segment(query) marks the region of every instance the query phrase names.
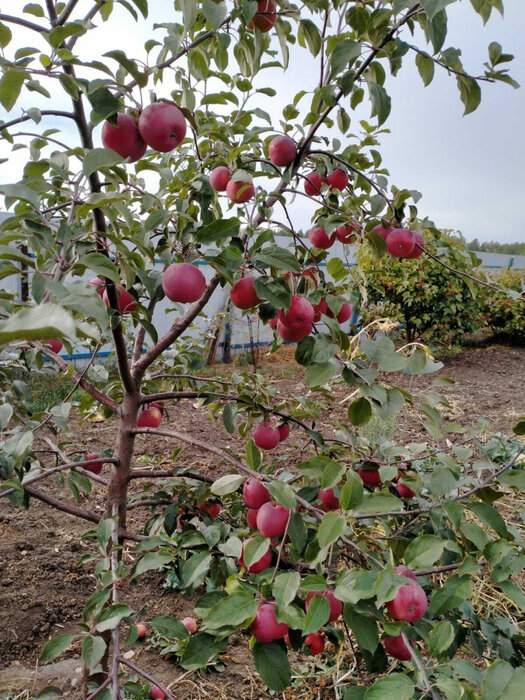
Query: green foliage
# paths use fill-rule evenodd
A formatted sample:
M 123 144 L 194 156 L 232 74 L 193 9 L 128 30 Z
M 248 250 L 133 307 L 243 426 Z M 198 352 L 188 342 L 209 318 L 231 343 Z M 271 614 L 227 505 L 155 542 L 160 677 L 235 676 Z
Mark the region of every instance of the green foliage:
M 524 311 L 525 285 L 525 270 L 515 270 L 510 268 L 490 274 L 490 278 L 493 283 L 507 291 L 507 295 L 490 290 L 485 296 L 484 319 L 494 334 L 513 344 L 525 344 L 525 315 Z

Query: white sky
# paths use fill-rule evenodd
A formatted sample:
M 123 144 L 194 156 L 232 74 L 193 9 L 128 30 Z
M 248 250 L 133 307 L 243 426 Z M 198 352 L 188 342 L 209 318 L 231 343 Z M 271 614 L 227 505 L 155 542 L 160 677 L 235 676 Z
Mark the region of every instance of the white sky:
M 463 110 L 455 80 L 437 67 L 434 82 L 424 89 L 411 55 L 407 54 L 404 65 L 396 78 L 388 77 L 386 87 L 392 99 L 392 113 L 386 125 L 392 132 L 382 137 L 381 148 L 385 165 L 391 172 L 390 183 L 421 191 L 424 197 L 418 204 L 420 215 L 432 218 L 439 227 L 460 229 L 467 239 L 514 241 L 525 239 L 522 209 L 525 204 L 522 170 L 525 159 L 525 92 L 503 84 L 482 84 L 482 103 L 475 113 L 462 118 Z M 481 18 L 472 10 L 468 0 L 449 7 L 449 33 L 445 46 L 462 47 L 465 68 L 475 74 L 482 74 L 489 41 L 500 41 L 504 51 L 515 55 L 516 61 L 505 65 L 520 84 L 525 85 L 525 2 L 521 0 L 505 0 L 505 19 L 496 12 L 484 28 Z M 163 30 L 152 33 L 152 24 L 177 20 L 167 0 L 150 0 L 150 16 L 146 22 L 135 23 L 124 9 L 117 7 L 110 22 L 76 43 L 83 57 L 97 58 L 92 47 L 100 47 L 100 54 L 113 48 L 124 49 L 129 57 L 142 57 L 144 40 L 153 36 L 162 39 Z M 264 71 L 256 81 L 258 86 L 270 85 L 278 91 L 275 98 L 263 97 L 260 104 L 275 120 L 276 131 L 281 131 L 278 122 L 282 109 L 300 88 L 309 89 L 317 77 L 317 70 L 305 50 L 293 49 L 289 68 L 285 74 L 278 70 Z M 0 166 L 0 182 L 12 182 L 20 177 L 26 155 L 24 151 L 12 153 L 6 144 L 0 144 L 0 157 L 9 157 L 9 162 Z M 309 229 L 312 206 L 301 196 L 292 208 L 296 228 Z M 16 46 L 38 45 L 34 34 L 11 25 L 17 39 Z M 50 102 L 26 90 L 23 105 L 50 108 Z M 27 0 L 0 2 L 0 10 L 14 14 L 20 13 Z M 70 109 L 67 100 L 52 100 L 54 109 Z M 6 120 L 19 114 L 16 108 L 7 116 L 0 106 L 0 118 Z M 356 118 L 369 118 L 369 106 L 367 102 Z M 40 128 L 30 122 L 23 125 L 24 130 L 37 132 Z M 81 0 L 80 8 L 91 8 L 91 1 Z M 46 119 L 45 127 L 55 126 L 52 120 Z M 13 55 L 9 46 L 6 55 Z

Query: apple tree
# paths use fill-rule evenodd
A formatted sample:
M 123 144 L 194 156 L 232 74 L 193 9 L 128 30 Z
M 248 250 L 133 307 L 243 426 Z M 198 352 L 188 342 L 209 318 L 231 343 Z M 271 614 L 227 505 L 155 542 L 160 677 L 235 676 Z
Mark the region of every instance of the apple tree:
M 522 639 L 515 625 L 481 604 L 473 593 L 486 585 L 522 609 L 525 598 L 512 577 L 524 566 L 519 531 L 498 508 L 498 501 L 524 487 L 522 445 L 517 437 L 487 436 L 488 426 L 448 424 L 441 415 L 443 378 L 422 399 L 395 385 L 396 374 L 423 375 L 441 367 L 420 344 L 398 348 L 374 323 L 352 338 L 345 330 L 355 298 L 366 291 L 361 269 L 344 265 L 349 244 L 370 248 L 379 260 L 428 256 L 417 222 L 418 193 L 389 184 L 378 141 L 391 109 L 388 84 L 408 61 L 415 61 L 425 87 L 441 69 L 456 81 L 466 115 L 479 107 L 482 83 L 500 81 L 516 86 L 507 69 L 511 57 L 494 41 L 481 74 L 471 76 L 462 65 L 460 49 L 447 46 L 447 8 L 458 0 L 177 1 L 166 4 L 164 18 L 138 52 L 99 39 L 101 27 L 118 29 L 125 18 L 141 27 L 155 4 L 146 0 L 43 0 L 25 5 L 18 15 L 0 14 L 1 67 L 0 102 L 9 114 L 0 125 L 6 168 L 24 153 L 23 172 L 1 187 L 9 217 L 1 225 L 0 270 L 3 280 L 22 278 L 22 292 L 3 290 L 0 301 L 2 400 L 0 407 L 2 496 L 25 508 L 35 499 L 90 522 L 99 551 L 83 561 L 94 570 L 99 588 L 87 601 L 78 627 L 47 642 L 40 662 L 50 662 L 74 643 L 81 644 L 85 697 L 175 697 L 171 691 L 124 655 L 123 646 L 144 635 L 122 585 L 149 570 L 165 570 L 169 585 L 183 595 L 199 594 L 192 619 L 156 618 L 149 623 L 157 639 L 186 670 L 203 669 L 225 650 L 232 633 L 246 629 L 258 673 L 270 690 L 281 691 L 293 681 L 288 648 L 313 656 L 343 649 L 354 665 L 334 669 L 337 698 L 466 697 L 517 698 L 524 681 Z M 231 304 L 272 327 L 275 351 L 282 342 L 297 343 L 295 359 L 304 370 L 309 395 L 281 398 L 259 373 L 232 373 L 229 381 L 196 375 L 197 343 L 188 331 L 218 294 L 230 294 Z M 115 445 L 82 455 L 67 432 L 72 408 L 71 396 L 47 412 L 34 412 L 24 378 L 45 365 L 71 377 L 82 394 L 76 411 L 101 414 L 114 425 Z M 244 440 L 240 451 L 188 434 L 165 416 L 167 405 L 196 400 Z M 211 477 L 196 468 L 144 469 L 137 461 L 138 437 L 170 439 L 176 455 L 185 444 L 214 457 L 217 472 Z M 429 440 L 410 444 L 365 432 L 368 421 L 388 422 L 408 407 L 417 412 Z M 334 388 L 344 389 L 347 418 L 325 429 L 318 418 L 334 401 Z M 284 464 L 273 450 L 291 433 L 304 444 L 295 464 Z M 472 22 L 503 11 L 501 0 L 472 0 Z M 129 529 L 129 507 L 154 503 L 142 533 Z M 94 482 L 106 489 L 104 516 L 84 506 Z M 92 354 L 85 369 L 76 369 L 60 353 L 82 346 Z M 303 200 L 312 208 L 312 226 L 307 241 L 294 220 Z M 300 85 L 279 82 L 274 76 L 304 62 Z M 169 309 L 170 329 L 159 334 L 155 312 L 159 304 Z M 58 474 L 64 487 L 60 498 L 45 487 Z M 113 355 L 105 367 L 96 357 L 110 343 Z M 278 115 L 270 106 L 277 98 L 286 103 Z M 196 262 L 204 260 L 213 274 L 205 276 Z M 343 253 L 329 253 L 336 240 Z M 127 680 L 130 672 L 145 685 Z

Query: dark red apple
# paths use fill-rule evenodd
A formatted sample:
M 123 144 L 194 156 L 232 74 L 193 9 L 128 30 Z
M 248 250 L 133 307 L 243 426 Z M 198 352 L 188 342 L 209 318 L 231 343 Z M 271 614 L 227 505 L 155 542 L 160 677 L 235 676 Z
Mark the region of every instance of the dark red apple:
M 378 469 L 359 469 L 358 473 L 362 480 L 365 485 L 372 487 L 378 486 L 382 483 L 380 475 Z
M 336 598 L 332 590 L 325 591 L 310 592 L 307 597 L 305 606 L 307 611 L 311 600 L 315 596 L 321 596 L 325 598 L 329 601 L 330 605 L 330 612 L 329 621 L 332 622 L 339 618 L 341 616 L 343 609 L 343 603 Z
M 409 254 L 405 256 L 408 259 L 417 259 L 423 254 L 424 250 L 424 239 L 421 233 L 414 231 L 415 241 L 415 245 L 413 251 Z
M 200 299 L 206 288 L 206 280 L 203 274 L 197 266 L 190 263 L 174 263 L 167 267 L 162 276 L 162 286 L 165 294 L 171 301 L 183 303 L 194 302 Z
M 310 323 L 295 329 L 292 329 L 285 325 L 278 319 L 276 329 L 277 327 L 277 332 L 282 339 L 288 342 L 297 342 L 307 335 L 309 335 L 312 329 L 312 324 Z
M 335 169 L 330 175 L 326 177 L 326 181 L 331 189 L 337 189 L 343 191 L 347 187 L 349 180 L 347 174 L 343 171 L 339 169 Z
M 137 427 L 145 427 L 158 428 L 162 420 L 162 414 L 160 410 L 156 408 L 149 407 L 143 410 L 139 415 L 137 421 Z
M 245 503 L 249 508 L 256 509 L 260 508 L 265 503 L 271 500 L 271 497 L 269 491 L 263 483 L 254 477 L 250 477 L 245 481 L 243 488 L 243 498 Z
M 137 623 L 135 626 L 137 631 L 137 639 L 144 639 L 146 636 L 147 632 L 147 628 L 145 624 L 141 623 Z
M 257 529 L 257 525 L 256 521 L 258 512 L 258 509 L 249 508 L 247 511 L 246 516 L 247 525 L 252 529 Z
M 310 654 L 313 656 L 323 652 L 325 647 L 325 642 L 324 637 L 321 633 L 318 632 L 307 635 L 305 639 L 305 645 L 310 648 Z
M 221 511 L 221 505 L 217 502 L 210 501 L 206 501 L 201 503 L 197 506 L 200 511 L 208 514 L 211 520 L 214 520 L 218 516 Z
M 273 602 L 263 602 L 259 604 L 254 620 L 251 625 L 251 632 L 260 643 L 268 643 L 283 638 L 290 628 L 287 624 L 278 622 L 275 615 L 275 608 L 276 604 Z
M 416 240 L 414 233 L 409 229 L 393 229 L 386 239 L 388 253 L 394 257 L 405 258 L 413 252 Z
M 91 279 L 88 283 L 91 287 L 92 286 L 96 288 L 96 292 L 102 299 L 104 292 L 105 288 L 105 284 L 104 280 L 98 277 L 96 277 Z
M 280 537 L 285 531 L 291 511 L 285 507 L 279 504 L 274 506 L 271 502 L 267 502 L 260 507 L 257 516 L 257 527 L 261 534 L 268 538 Z
M 272 561 L 272 553 L 270 548 L 258 561 L 253 563 L 249 568 L 245 565 L 244 560 L 244 553 L 246 545 L 252 540 L 250 538 L 243 542 L 241 556 L 239 561 L 242 567 L 248 571 L 248 573 L 259 573 L 270 566 Z
M 195 633 L 197 630 L 197 623 L 196 621 L 193 617 L 189 616 L 184 618 L 181 621 L 185 628 L 186 628 L 190 635 Z
M 286 166 L 293 162 L 297 154 L 297 146 L 294 140 L 289 135 L 280 135 L 273 138 L 268 147 L 269 158 L 272 163 L 277 166 Z
M 360 226 L 358 221 L 353 216 L 347 224 L 341 225 L 335 229 L 335 234 L 337 238 L 341 243 L 346 244 L 350 244 L 356 241 L 360 230 Z
M 287 311 L 280 309 L 278 313 L 278 318 L 280 322 L 291 330 L 295 330 L 304 329 L 313 323 L 315 314 L 314 310 L 310 302 L 305 297 L 293 295 L 290 307 Z
M 341 308 L 339 312 L 336 317 L 337 321 L 341 324 L 345 322 L 351 318 L 352 314 L 352 307 L 349 303 L 345 302 Z
M 322 503 L 321 510 L 328 511 L 336 510 L 340 508 L 340 501 L 336 496 L 332 488 L 328 488 L 319 491 L 318 496 Z
M 138 123 L 138 128 L 141 136 L 145 143 L 153 149 L 159 152 L 169 152 L 178 146 L 185 139 L 187 125 L 183 114 L 179 107 L 173 103 L 169 102 L 158 102 L 151 104 L 144 109 L 140 116 Z
M 335 231 L 329 237 L 324 227 L 313 227 L 309 233 L 309 239 L 312 244 L 313 245 L 318 248 L 327 249 L 331 247 L 335 241 Z
M 117 284 L 116 288 L 118 303 L 118 309 L 121 314 L 127 314 L 133 312 L 137 307 L 135 299 L 132 296 L 125 288 Z M 107 292 L 107 289 L 104 289 L 102 297 L 105 305 L 109 307 L 109 300 Z
M 375 233 L 380 236 L 386 241 L 389 235 L 394 229 L 391 227 L 385 227 L 381 225 L 377 225 L 374 229 L 371 230 Z
M 49 339 L 41 342 L 42 344 L 52 352 L 56 354 L 60 353 L 63 347 L 63 343 L 57 339 Z
M 258 8 L 253 18 L 246 25 L 247 29 L 251 30 L 258 29 L 263 33 L 265 33 L 271 30 L 275 23 L 277 18 L 275 3 L 271 0 L 263 0 L 258 2 Z
M 321 194 L 321 188 L 322 182 L 321 178 L 317 172 L 314 171 L 307 175 L 304 182 L 304 189 L 306 194 L 310 196 L 315 196 Z
M 329 310 L 327 304 L 326 299 L 321 299 L 319 303 L 314 306 L 314 323 L 320 322 L 321 318 L 321 314 L 329 315 L 331 316 L 331 312 L 328 314 Z
M 274 448 L 279 444 L 280 438 L 278 430 L 269 423 L 265 422 L 260 424 L 259 424 L 253 433 L 253 438 L 256 445 L 260 448 L 266 450 L 270 450 Z
M 87 465 L 82 468 L 87 471 L 96 474 L 100 474 L 103 468 L 103 462 L 99 462 Z M 83 460 L 89 460 L 100 459 L 102 456 L 98 453 L 86 453 Z
M 386 603 L 386 606 L 391 615 L 397 620 L 412 622 L 416 621 L 422 618 L 427 608 L 428 604 L 426 595 L 422 587 L 416 581 L 408 580 L 408 582 L 401 587 L 394 599 Z
M 280 437 L 280 442 L 281 442 L 287 439 L 290 433 L 290 426 L 288 423 L 284 422 L 277 427 Z
M 139 132 L 137 119 L 128 114 L 121 113 L 117 115 L 117 127 L 107 121 L 103 124 L 101 137 L 104 147 L 115 151 L 123 158 L 130 158 L 130 162 L 135 162 L 143 156 L 147 148 L 147 146 Z
M 213 189 L 220 192 L 226 191 L 227 186 L 231 178 L 231 173 L 229 169 L 225 166 L 218 166 L 211 171 L 210 176 L 210 184 Z
M 384 637 L 382 641 L 386 652 L 392 657 L 403 661 L 407 661 L 411 659 L 411 653 L 409 647 L 405 643 L 401 635 L 393 637 Z
M 403 498 L 411 498 L 415 497 L 416 493 L 404 483 L 399 479 L 396 486 L 396 490 L 399 496 Z
M 157 686 L 156 685 L 152 685 L 150 690 L 149 693 L 150 700 L 164 700 L 166 697 L 165 693 Z
M 405 577 L 417 582 L 417 578 L 414 572 L 408 567 L 404 565 L 399 565 L 395 568 L 394 573 L 397 575 L 401 575 L 405 576 Z
M 252 183 L 244 181 L 236 181 L 230 180 L 227 185 L 226 190 L 228 196 L 231 201 L 235 203 L 245 203 L 254 197 L 254 188 Z
M 261 302 L 254 289 L 255 278 L 251 276 L 246 276 L 236 281 L 233 286 L 230 292 L 230 298 L 234 306 L 243 310 L 251 308 L 255 306 Z

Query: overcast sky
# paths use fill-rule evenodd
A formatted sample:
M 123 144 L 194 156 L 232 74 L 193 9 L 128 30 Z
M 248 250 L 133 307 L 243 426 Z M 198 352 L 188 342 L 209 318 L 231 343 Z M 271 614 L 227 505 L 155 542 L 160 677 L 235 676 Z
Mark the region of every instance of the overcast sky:
M 482 102 L 477 111 L 465 118 L 455 80 L 439 68 L 431 85 L 425 89 L 414 65 L 414 57 L 409 54 L 397 78 L 387 78 L 387 89 L 392 98 L 392 114 L 385 125 L 392 132 L 382 137 L 381 150 L 393 184 L 422 191 L 423 197 L 418 206 L 420 214 L 430 216 L 439 227 L 459 230 L 469 239 L 512 241 L 525 239 L 522 211 L 525 202 L 522 170 L 525 159 L 525 92 L 503 84 L 482 84 Z M 505 0 L 505 18 L 494 12 L 486 27 L 470 5 L 470 0 L 449 7 L 449 33 L 445 46 L 462 47 L 465 68 L 473 74 L 482 74 L 489 42 L 495 40 L 502 44 L 504 51 L 515 55 L 516 61 L 506 65 L 519 83 L 525 86 L 525 2 L 521 0 Z M 124 49 L 129 57 L 142 57 L 144 40 L 151 36 L 153 23 L 173 21 L 172 3 L 165 0 L 150 0 L 150 17 L 137 26 L 123 8 L 117 8 L 109 24 L 100 26 L 95 43 L 91 35 L 78 41 L 77 48 L 92 59 L 92 46 Z M 260 85 L 272 85 L 278 93 L 275 98 L 264 97 L 263 107 L 275 119 L 276 131 L 282 109 L 302 86 L 308 89 L 316 74 L 305 50 L 293 50 L 288 73 L 265 71 L 256 82 Z M 0 155 L 10 161 L 0 166 L 0 182 L 12 182 L 21 175 L 24 151 L 13 154 L 3 144 Z M 296 228 L 309 228 L 312 208 L 302 196 L 293 206 Z M 49 107 L 49 102 L 27 93 L 23 106 Z M 35 45 L 34 34 L 23 31 L 15 45 Z M 14 14 L 26 1 L 0 3 L 1 9 Z M 367 103 L 356 117 L 369 118 L 369 108 Z M 54 100 L 53 108 L 67 108 L 67 104 Z M 80 7 L 92 5 L 85 0 L 81 0 Z M 0 107 L 0 119 L 8 118 Z M 17 116 L 16 107 L 8 117 Z M 47 119 L 46 127 L 54 125 Z M 155 34 L 161 40 L 161 30 Z M 15 35 L 20 29 L 13 27 Z

